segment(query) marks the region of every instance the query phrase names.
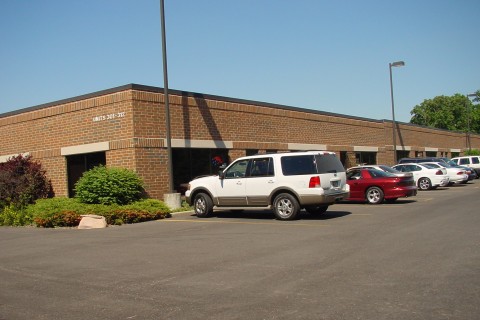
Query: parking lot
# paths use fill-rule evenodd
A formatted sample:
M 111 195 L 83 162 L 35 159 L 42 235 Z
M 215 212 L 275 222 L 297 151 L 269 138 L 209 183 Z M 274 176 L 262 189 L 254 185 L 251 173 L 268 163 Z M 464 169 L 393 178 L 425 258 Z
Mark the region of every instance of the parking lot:
M 480 311 L 480 182 L 476 179 L 473 183 L 423 192 L 412 198 L 400 199 L 392 204 L 339 203 L 334 205 L 324 215 L 314 216 L 304 213 L 296 221 L 277 221 L 269 211 L 230 212 L 217 210 L 212 218 L 199 219 L 190 212 L 177 214 L 166 220 L 92 230 L 20 228 L 0 228 L 0 319 L 410 319 L 477 319 Z

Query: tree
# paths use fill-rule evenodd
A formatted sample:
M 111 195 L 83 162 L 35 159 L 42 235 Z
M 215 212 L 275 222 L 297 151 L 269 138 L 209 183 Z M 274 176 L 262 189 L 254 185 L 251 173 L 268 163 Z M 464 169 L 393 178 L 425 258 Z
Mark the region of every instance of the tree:
M 421 104 L 414 107 L 410 113 L 412 115 L 410 123 L 432 127 L 436 128 L 456 131 L 480 133 L 480 106 L 478 103 L 480 100 L 480 89 L 476 93 L 477 96 L 472 100 L 478 104 L 473 104 L 471 100 L 466 96 L 458 93 L 452 96 L 438 96 L 432 99 L 424 100 Z
M 53 192 L 52 187 L 40 163 L 32 160 L 31 156 L 25 156 L 19 155 L 9 159 L 8 161 L 0 164 L 0 208 L 6 206 L 13 205 L 20 208 L 32 203 L 36 200 L 42 198 L 53 197 Z

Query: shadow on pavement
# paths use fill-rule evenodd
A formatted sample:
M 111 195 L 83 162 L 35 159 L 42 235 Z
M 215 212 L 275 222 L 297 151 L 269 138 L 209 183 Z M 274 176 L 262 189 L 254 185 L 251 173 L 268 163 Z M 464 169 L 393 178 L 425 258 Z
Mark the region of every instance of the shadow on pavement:
M 276 220 L 274 213 L 270 210 L 223 210 L 225 211 L 216 210 L 210 217 L 201 219 L 205 219 L 217 218 L 224 219 L 239 219 L 262 220 Z M 332 211 L 330 210 L 322 214 L 310 214 L 302 210 L 299 214 L 297 220 L 327 220 L 339 218 L 350 215 L 352 213 L 348 211 Z M 192 213 L 191 216 L 196 217 L 195 213 Z

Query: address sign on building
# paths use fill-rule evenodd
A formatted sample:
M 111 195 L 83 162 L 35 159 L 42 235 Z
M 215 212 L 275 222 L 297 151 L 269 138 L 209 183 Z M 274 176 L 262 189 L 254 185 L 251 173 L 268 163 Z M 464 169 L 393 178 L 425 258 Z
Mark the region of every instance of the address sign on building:
M 126 112 L 117 112 L 119 113 L 114 113 L 102 115 L 96 116 L 92 118 L 93 123 L 94 122 L 98 122 L 102 121 L 111 120 L 119 118 L 124 118 L 126 114 Z

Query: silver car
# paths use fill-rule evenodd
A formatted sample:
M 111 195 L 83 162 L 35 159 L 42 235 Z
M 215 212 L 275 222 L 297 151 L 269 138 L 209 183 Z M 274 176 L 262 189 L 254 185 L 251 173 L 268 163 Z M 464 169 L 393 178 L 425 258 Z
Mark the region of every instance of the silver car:
M 410 172 L 402 172 L 395 169 L 389 166 L 385 165 L 359 165 L 361 166 L 356 166 L 348 169 L 347 172 L 350 170 L 355 169 L 362 168 L 371 169 L 375 169 L 386 172 L 391 173 L 397 176 L 402 177 L 407 177 L 412 176 L 414 175 Z

